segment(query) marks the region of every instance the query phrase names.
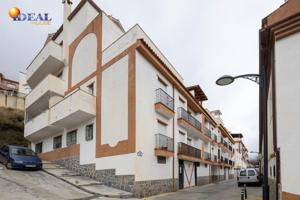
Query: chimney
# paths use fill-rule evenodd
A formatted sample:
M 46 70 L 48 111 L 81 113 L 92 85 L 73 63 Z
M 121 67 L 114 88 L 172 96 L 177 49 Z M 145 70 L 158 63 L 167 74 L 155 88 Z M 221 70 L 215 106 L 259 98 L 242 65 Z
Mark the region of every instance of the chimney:
M 65 65 L 68 65 L 68 56 L 69 58 L 68 51 L 68 47 L 69 29 L 69 24 L 68 17 L 71 13 L 72 8 L 71 7 L 72 3 L 71 0 L 63 0 L 62 3 L 64 4 L 63 19 L 63 57 Z

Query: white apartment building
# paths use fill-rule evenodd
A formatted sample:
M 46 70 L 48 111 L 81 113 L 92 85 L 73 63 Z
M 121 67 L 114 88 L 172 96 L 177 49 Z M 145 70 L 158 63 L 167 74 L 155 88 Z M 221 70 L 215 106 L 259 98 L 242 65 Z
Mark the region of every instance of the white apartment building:
M 241 169 L 249 167 L 248 166 L 248 150 L 245 145 L 242 139 L 243 137 L 244 136 L 240 133 L 237 133 L 233 134 L 233 133 L 231 134 L 235 142 L 234 144 L 235 156 L 234 154 L 235 159 L 235 163 L 234 168 L 237 170 Z
M 140 197 L 146 196 L 226 179 L 233 178 L 233 139 L 224 125 L 218 122 L 212 114 L 203 108 L 202 104 L 207 98 L 199 86 L 186 87 L 183 83 L 183 79 L 138 24 L 126 32 L 119 21 L 103 11 L 91 0 L 82 0 L 73 11 L 68 1 L 64 1 L 64 22 L 57 32 L 49 36 L 44 46 L 26 70 L 28 84 L 32 89 L 25 101 L 26 112 L 25 137 L 32 142 L 32 148 L 36 150 L 43 160 L 54 161 L 80 173 L 94 178 L 108 185 L 134 193 Z
M 281 199 L 283 200 L 300 199 L 300 175 L 298 166 L 299 144 L 298 124 L 300 119 L 300 109 L 299 105 L 300 99 L 300 28 L 300 0 L 288 0 L 281 6 L 262 20 L 262 27 L 260 31 L 260 71 L 261 75 L 265 74 L 267 88 L 268 98 L 267 106 L 264 106 L 262 96 L 260 100 L 260 118 L 262 119 L 263 113 L 267 113 L 268 145 L 268 172 L 270 192 L 270 200 Z M 260 127 L 260 153 L 264 155 L 263 149 L 264 139 L 262 132 L 264 126 L 261 122 Z

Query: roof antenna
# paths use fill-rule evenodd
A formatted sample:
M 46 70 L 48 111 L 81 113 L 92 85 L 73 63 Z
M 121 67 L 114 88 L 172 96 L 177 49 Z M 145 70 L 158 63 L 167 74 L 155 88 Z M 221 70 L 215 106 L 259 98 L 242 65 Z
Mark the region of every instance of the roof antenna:
M 68 4 L 71 5 L 74 3 L 70 0 L 63 0 L 62 2 L 63 4 L 67 1 Z

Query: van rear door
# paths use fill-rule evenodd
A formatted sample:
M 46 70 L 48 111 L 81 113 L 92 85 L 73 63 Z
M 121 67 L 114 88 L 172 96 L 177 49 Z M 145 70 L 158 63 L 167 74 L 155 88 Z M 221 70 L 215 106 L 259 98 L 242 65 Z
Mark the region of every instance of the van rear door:
M 240 169 L 239 176 L 239 182 L 244 183 L 248 182 L 247 170 L 246 169 L 242 169 L 241 171 Z

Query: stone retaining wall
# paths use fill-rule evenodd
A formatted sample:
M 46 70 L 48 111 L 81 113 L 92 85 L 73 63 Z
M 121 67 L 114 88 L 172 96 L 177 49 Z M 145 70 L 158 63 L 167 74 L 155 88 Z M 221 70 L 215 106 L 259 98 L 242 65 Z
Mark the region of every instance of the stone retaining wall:
M 94 179 L 105 185 L 115 188 L 127 191 L 128 192 L 134 193 L 135 197 L 145 197 L 167 192 L 173 191 L 173 179 L 160 180 L 140 181 L 135 182 L 135 178 L 134 175 L 115 175 L 115 169 L 95 170 L 95 164 L 80 165 L 79 158 L 78 156 L 72 156 L 74 157 L 69 157 L 59 160 L 54 161 L 55 163 L 63 166 L 70 170 L 77 172 L 80 174 Z M 175 179 L 175 191 L 178 190 L 178 179 Z

